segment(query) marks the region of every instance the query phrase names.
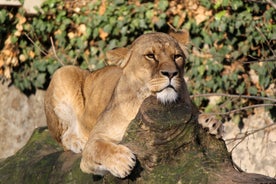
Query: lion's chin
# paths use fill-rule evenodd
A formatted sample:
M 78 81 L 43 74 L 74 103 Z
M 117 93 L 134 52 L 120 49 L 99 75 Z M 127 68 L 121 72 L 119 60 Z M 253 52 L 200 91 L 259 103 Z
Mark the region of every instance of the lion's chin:
M 172 88 L 168 87 L 169 88 L 166 88 L 160 92 L 157 93 L 156 96 L 157 94 L 157 99 L 164 104 L 174 102 L 177 100 L 178 96 L 177 92 Z

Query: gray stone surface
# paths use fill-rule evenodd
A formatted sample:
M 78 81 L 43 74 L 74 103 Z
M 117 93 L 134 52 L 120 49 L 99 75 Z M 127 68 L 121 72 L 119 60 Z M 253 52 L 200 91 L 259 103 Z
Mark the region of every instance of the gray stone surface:
M 40 8 L 42 4 L 45 0 L 25 0 L 23 6 L 23 7 L 27 12 L 29 14 L 37 14 L 37 9 L 35 8 Z
M 23 7 L 27 14 L 37 14 L 37 8 L 40 8 L 44 1 L 45 3 L 45 0 L 44 0 L 24 0 L 24 2 Z M 19 1 L 21 0 L 0 0 L 0 5 L 9 6 L 22 6 L 21 2 Z
M 15 6 L 21 6 L 21 4 L 19 0 L 0 0 L 0 5 L 4 5 Z
M 269 112 L 262 108 L 256 108 L 253 115 L 243 119 L 244 127 L 240 130 L 237 124 L 232 121 L 225 123 L 225 131 L 224 140 L 226 140 L 228 151 L 232 151 L 232 157 L 236 165 L 246 172 L 251 173 L 256 173 L 266 175 L 272 177 L 276 177 L 276 124 L 270 116 Z
M 0 159 L 8 157 L 12 155 L 22 147 L 26 144 L 32 133 L 35 128 L 43 126 L 46 126 L 46 122 L 43 105 L 44 92 L 40 90 L 37 91 L 35 95 L 28 97 L 22 93 L 16 88 L 13 86 L 9 87 L 7 83 L 0 85 Z

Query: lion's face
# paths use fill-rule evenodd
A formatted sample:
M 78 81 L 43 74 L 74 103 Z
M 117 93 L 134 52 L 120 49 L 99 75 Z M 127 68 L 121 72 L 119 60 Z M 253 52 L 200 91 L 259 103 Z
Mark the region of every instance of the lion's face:
M 157 99 L 163 103 L 172 102 L 176 100 L 180 95 L 181 90 L 184 82 L 183 78 L 184 70 L 185 55 L 179 43 L 172 36 L 162 33 L 152 33 L 143 35 L 136 39 L 130 47 L 125 50 L 126 53 L 124 59 L 119 62 L 124 71 L 129 77 L 129 79 L 137 82 L 145 86 L 150 92 L 152 94 L 157 96 Z

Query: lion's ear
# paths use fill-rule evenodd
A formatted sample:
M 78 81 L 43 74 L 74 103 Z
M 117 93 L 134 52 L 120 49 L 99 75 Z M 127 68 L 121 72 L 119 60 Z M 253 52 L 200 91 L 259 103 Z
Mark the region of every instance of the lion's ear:
M 187 58 L 188 54 L 188 50 L 187 46 L 189 43 L 190 38 L 189 33 L 187 30 L 184 30 L 180 31 L 176 31 L 178 32 L 173 31 L 169 33 L 169 35 L 176 39 L 178 42 L 181 48 L 186 56 Z
M 106 52 L 108 53 L 106 53 L 108 61 L 106 62 L 110 65 L 116 65 L 122 67 L 124 67 L 126 65 L 127 61 L 127 57 L 129 50 L 130 49 L 123 47 L 119 47 L 121 48 L 116 48 L 112 50 Z

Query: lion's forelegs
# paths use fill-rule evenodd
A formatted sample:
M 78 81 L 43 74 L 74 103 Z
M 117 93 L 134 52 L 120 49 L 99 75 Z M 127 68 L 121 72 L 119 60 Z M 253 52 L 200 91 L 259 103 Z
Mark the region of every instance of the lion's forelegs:
M 109 141 L 101 139 L 95 140 L 88 140 L 83 152 L 80 167 L 83 172 L 96 174 L 99 175 L 104 175 L 107 171 L 117 177 L 123 178 L 129 175 L 135 165 L 136 161 L 136 157 L 135 156 L 130 149 L 122 145 L 118 145 Z

